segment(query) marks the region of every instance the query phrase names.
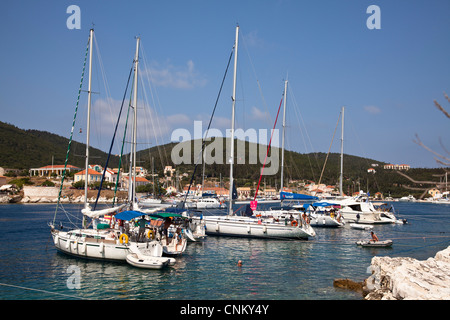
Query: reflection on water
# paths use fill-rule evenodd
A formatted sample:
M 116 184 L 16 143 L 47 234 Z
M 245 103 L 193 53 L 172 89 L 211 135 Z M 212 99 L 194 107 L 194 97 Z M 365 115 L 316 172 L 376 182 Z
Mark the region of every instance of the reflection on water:
M 367 268 L 374 255 L 409 256 L 419 259 L 426 259 L 449 245 L 450 227 L 450 206 L 426 204 L 397 204 L 410 224 L 375 226 L 374 230 L 380 239 L 393 238 L 395 243 L 391 249 L 375 248 L 368 249 L 356 246 L 355 241 L 369 237 L 370 232 L 348 228 L 330 229 L 315 228 L 317 235 L 313 240 L 304 241 L 247 239 L 210 236 L 204 243 L 190 243 L 182 256 L 177 258 L 176 266 L 163 270 L 149 270 L 134 268 L 125 263 L 102 262 L 80 259 L 57 253 L 53 245 L 47 224 L 53 217 L 54 205 L 1 205 L 0 218 L 0 232 L 9 245 L 0 247 L 0 282 L 19 287 L 2 287 L 0 295 L 1 299 L 143 299 L 156 300 L 165 299 L 220 300 L 275 299 L 361 299 L 358 294 L 333 288 L 333 280 L 337 278 L 347 278 L 360 281 L 368 277 Z M 67 271 L 70 265 L 80 271 L 80 289 L 68 289 L 68 281 L 73 274 Z M 240 268 L 236 263 L 240 260 L 244 263 Z

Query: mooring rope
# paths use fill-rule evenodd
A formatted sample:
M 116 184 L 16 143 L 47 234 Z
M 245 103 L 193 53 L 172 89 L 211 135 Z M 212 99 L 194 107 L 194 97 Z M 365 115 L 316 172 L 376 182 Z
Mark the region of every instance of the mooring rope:
M 4 283 L 0 283 L 1 286 L 16 288 L 30 291 L 34 291 L 44 293 L 50 294 L 63 296 L 66 297 L 77 298 L 75 299 L 89 300 L 88 298 L 84 298 L 82 297 L 64 294 L 50 291 L 39 289 L 37 289 L 26 287 L 14 285 Z

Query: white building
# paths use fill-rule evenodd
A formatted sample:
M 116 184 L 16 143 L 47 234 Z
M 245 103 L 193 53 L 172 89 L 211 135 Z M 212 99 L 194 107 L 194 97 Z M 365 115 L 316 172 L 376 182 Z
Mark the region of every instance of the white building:
M 92 169 L 88 169 L 88 184 L 94 183 L 96 182 L 100 182 L 102 177 L 102 174 Z M 86 176 L 85 170 L 79 172 L 74 175 L 74 181 L 75 183 L 81 180 L 85 180 L 85 174 Z

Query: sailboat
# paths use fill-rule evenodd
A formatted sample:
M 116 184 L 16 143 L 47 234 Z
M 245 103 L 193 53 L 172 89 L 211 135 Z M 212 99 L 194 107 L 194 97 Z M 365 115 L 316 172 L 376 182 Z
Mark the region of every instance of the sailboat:
M 284 239 L 288 238 L 295 239 L 307 239 L 316 235 L 314 231 L 299 214 L 291 220 L 281 220 L 270 217 L 257 217 L 250 212 L 248 216 L 237 216 L 233 214 L 233 173 L 234 151 L 234 135 L 235 113 L 237 64 L 238 51 L 239 25 L 236 28 L 236 35 L 234 47 L 234 65 L 233 88 L 232 101 L 231 132 L 230 141 L 231 145 L 230 164 L 230 189 L 228 211 L 227 215 L 218 215 L 212 216 L 203 215 L 202 218 L 197 217 L 192 218 L 198 221 L 203 218 L 207 235 L 246 237 L 261 238 Z
M 134 179 L 130 179 L 129 196 L 129 203 L 111 208 L 100 210 L 92 210 L 87 200 L 89 157 L 89 141 L 91 101 L 92 63 L 92 48 L 94 31 L 92 28 L 89 35 L 88 48 L 86 49 L 85 66 L 88 50 L 89 52 L 89 69 L 87 126 L 85 172 L 85 196 L 84 207 L 81 211 L 83 215 L 83 221 L 82 228 L 65 231 L 62 227 L 58 228 L 55 223 L 62 187 L 64 180 L 64 174 L 61 184 L 55 215 L 53 222 L 49 224 L 54 244 L 57 250 L 63 253 L 78 257 L 101 260 L 114 261 L 127 261 L 128 255 L 138 255 L 139 250 L 145 250 L 145 255 L 143 252 L 139 254 L 146 256 L 141 263 L 147 263 L 149 268 L 156 269 L 160 269 L 174 263 L 173 261 L 162 257 L 162 248 L 159 242 L 149 239 L 143 242 L 138 242 L 133 240 L 126 234 L 115 228 L 110 228 L 109 224 L 97 223 L 97 219 L 105 215 L 120 211 L 126 208 L 132 210 L 137 208 L 135 201 L 135 171 L 136 135 L 137 113 L 137 84 L 139 53 L 139 38 L 137 38 L 136 48 L 136 52 L 134 60 L 134 88 L 133 99 L 134 115 L 133 152 L 131 154 L 134 164 L 132 171 Z M 81 82 L 78 94 L 77 108 L 82 85 Z M 91 218 L 92 221 L 88 226 L 86 218 Z M 70 150 L 70 144 L 72 140 L 71 134 L 67 156 Z M 72 134 L 75 123 L 75 117 L 72 128 Z M 84 66 L 83 68 L 82 81 L 84 74 Z M 66 166 L 68 158 L 66 156 Z M 92 224 L 91 228 L 88 227 Z

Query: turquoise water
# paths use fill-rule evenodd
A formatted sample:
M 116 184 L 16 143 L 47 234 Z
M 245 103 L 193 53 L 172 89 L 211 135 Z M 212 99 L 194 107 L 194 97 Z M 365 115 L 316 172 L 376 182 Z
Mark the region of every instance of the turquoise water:
M 380 239 L 394 239 L 393 248 L 368 249 L 356 246 L 354 241 L 369 237 L 369 231 L 354 230 L 347 227 L 336 229 L 315 228 L 317 236 L 310 241 L 290 241 L 247 239 L 210 236 L 204 243 L 190 243 L 183 256 L 179 257 L 175 266 L 163 271 L 137 269 L 125 263 L 98 262 L 73 258 L 57 252 L 52 241 L 47 223 L 53 219 L 55 206 L 46 204 L 0 205 L 0 232 L 3 241 L 0 247 L 0 299 L 26 300 L 47 299 L 90 299 L 211 300 L 360 300 L 361 295 L 332 287 L 335 278 L 347 278 L 360 281 L 368 277 L 367 269 L 373 256 L 407 256 L 419 259 L 426 259 L 450 245 L 450 205 L 443 205 L 423 203 L 394 203 L 402 218 L 407 218 L 410 224 L 377 226 L 373 229 Z M 79 272 L 79 289 L 72 287 L 74 274 L 72 270 Z M 67 210 L 79 212 L 79 205 L 65 205 Z M 237 266 L 238 259 L 243 261 L 242 268 Z

